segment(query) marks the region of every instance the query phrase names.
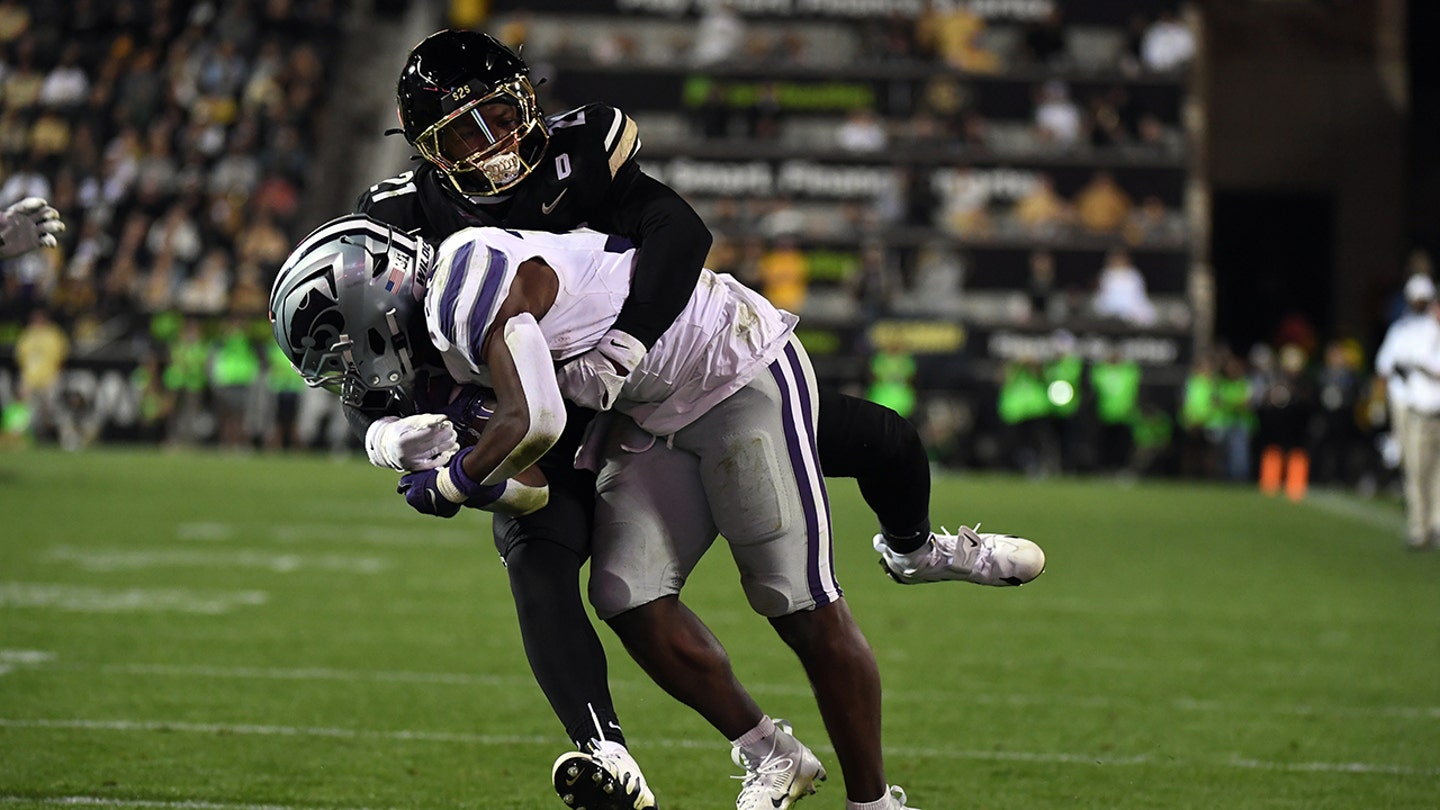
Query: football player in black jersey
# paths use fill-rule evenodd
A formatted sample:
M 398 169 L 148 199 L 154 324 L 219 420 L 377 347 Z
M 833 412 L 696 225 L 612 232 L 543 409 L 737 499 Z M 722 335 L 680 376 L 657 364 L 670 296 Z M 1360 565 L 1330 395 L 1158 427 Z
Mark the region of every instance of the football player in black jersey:
M 606 408 L 628 373 L 685 306 L 713 240 L 702 220 L 676 192 L 642 172 L 635 158 L 640 142 L 635 122 L 615 108 L 596 103 L 546 118 L 538 107 L 524 61 L 488 34 L 441 30 L 412 49 L 396 87 L 402 133 L 425 160 L 415 169 L 370 187 L 355 210 L 435 243 L 464 226 L 493 225 L 560 232 L 583 226 L 629 240 L 639 248 L 631 291 L 612 330 L 594 351 L 562 366 L 557 373 L 583 383 L 595 408 Z M 608 690 L 604 651 L 586 615 L 579 591 L 579 569 L 587 557 L 594 477 L 573 468 L 572 457 L 591 414 L 572 407 L 563 438 L 540 464 L 550 483 L 550 503 L 530 516 L 494 516 L 495 541 L 507 568 L 528 659 L 552 707 L 577 745 L 594 752 L 596 740 L 625 743 Z M 932 533 L 928 515 L 930 484 L 928 460 L 915 428 L 893 411 L 862 399 L 821 391 L 818 446 L 826 476 L 854 477 L 883 530 L 872 539 L 887 573 L 902 583 L 955 579 L 995 585 L 1020 585 L 1041 573 L 1044 556 L 1033 543 L 1016 547 L 1001 535 Z M 715 723 L 733 694 L 713 679 L 730 673 L 723 647 L 681 604 L 667 628 L 628 627 L 622 615 L 610 623 L 630 651 L 662 687 Z M 362 433 L 383 413 L 350 409 L 352 423 Z M 657 648 L 686 650 L 687 656 L 654 654 Z M 663 630 L 669 635 L 653 644 L 643 641 Z

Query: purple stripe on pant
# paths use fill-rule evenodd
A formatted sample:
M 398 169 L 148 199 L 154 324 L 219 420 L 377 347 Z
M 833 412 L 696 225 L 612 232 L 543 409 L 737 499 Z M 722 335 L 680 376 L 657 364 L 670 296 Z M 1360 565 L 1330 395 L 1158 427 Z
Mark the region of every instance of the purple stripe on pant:
M 809 591 L 818 606 L 836 601 L 840 592 L 833 576 L 833 551 L 829 548 L 821 549 L 820 527 L 826 518 L 818 509 L 814 494 L 817 487 L 824 493 L 824 481 L 819 476 L 819 462 L 813 435 L 813 425 L 808 404 L 812 402 L 806 381 L 805 367 L 798 357 L 793 344 L 787 344 L 783 355 L 771 364 L 770 371 L 780 391 L 787 453 L 796 477 L 806 526 L 807 546 L 807 583 Z M 781 365 L 790 369 L 798 387 L 794 397 Z M 830 573 L 828 577 L 821 574 L 820 554 L 826 554 Z M 797 397 L 808 406 L 803 413 L 796 413 L 795 401 Z M 828 513 L 828 493 L 822 504 Z M 807 455 L 812 464 L 806 465 Z

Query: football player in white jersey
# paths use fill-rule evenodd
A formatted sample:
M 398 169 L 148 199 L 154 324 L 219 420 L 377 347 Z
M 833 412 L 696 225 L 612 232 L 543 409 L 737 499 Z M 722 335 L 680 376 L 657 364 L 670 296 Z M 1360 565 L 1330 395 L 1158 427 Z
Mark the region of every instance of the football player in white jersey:
M 664 655 L 685 654 L 668 632 L 667 618 L 688 613 L 678 599 L 682 583 L 720 531 L 729 542 L 751 607 L 767 617 L 804 663 L 845 777 L 848 808 L 903 808 L 903 792 L 886 784 L 880 747 L 880 685 L 873 654 L 847 608 L 832 569 L 827 499 L 815 447 L 816 387 L 807 357 L 792 333 L 796 319 L 729 277 L 704 271 L 687 307 L 621 385 L 611 406 L 608 431 L 597 431 L 587 443 L 600 462 L 590 599 L 648 671 Z M 393 388 L 413 376 L 423 354 L 412 320 L 394 308 L 379 314 L 345 301 L 341 290 L 414 274 L 425 281 L 425 326 L 450 378 L 494 388 L 494 414 L 477 440 L 434 469 L 407 474 L 400 485 L 408 503 L 423 513 L 452 517 L 463 507 L 528 509 L 543 504 L 543 490 L 516 481 L 556 441 L 564 427 L 563 391 L 554 364 L 593 349 L 606 334 L 626 296 L 633 251 L 599 234 L 560 235 L 481 228 L 456 233 L 436 251 L 362 216 L 333 221 L 302 242 L 283 268 L 272 298 L 277 337 L 309 380 L 348 387 L 351 399 Z M 723 730 L 744 717 L 749 729 L 733 737 L 735 760 L 748 770 L 737 808 L 784 808 L 812 790 L 825 771 L 812 753 L 743 696 L 723 717 L 706 717 Z M 392 341 L 405 347 L 396 365 L 373 364 L 365 346 L 385 337 L 348 338 L 350 328 L 385 322 Z M 721 687 L 738 689 L 727 663 L 718 669 Z M 707 654 L 723 651 L 711 637 L 694 640 Z
M 711 240 L 708 229 L 682 197 L 639 170 L 639 128 L 622 111 L 601 103 L 547 116 L 537 103 L 524 61 L 511 49 L 480 31 L 447 30 L 435 33 L 412 49 L 397 84 L 398 130 L 423 158 L 413 170 L 376 184 L 360 197 L 355 210 L 436 244 L 463 227 L 487 225 L 561 232 L 584 225 L 631 240 L 640 248 L 630 294 L 605 341 L 564 366 L 565 373 L 588 382 L 584 404 L 595 409 L 687 304 Z M 516 603 L 521 634 L 535 678 L 579 750 L 557 760 L 556 787 L 564 797 L 560 774 L 573 764 L 602 770 L 622 783 L 639 769 L 629 754 L 609 692 L 603 650 L 585 613 L 578 587 L 579 568 L 588 557 L 596 477 L 569 464 L 592 411 L 567 401 L 567 432 L 540 465 L 549 481 L 547 506 L 524 516 L 497 514 L 493 529 Z M 862 496 L 876 514 L 882 531 L 872 539 L 888 574 L 904 583 L 955 579 L 994 585 L 1015 585 L 1030 580 L 1044 567 L 1038 548 L 995 534 L 931 532 L 929 520 L 929 463 L 915 428 L 888 408 L 823 389 L 817 440 L 826 475 L 855 478 Z M 409 449 L 378 464 L 406 469 L 428 467 L 450 439 L 438 426 L 395 421 L 395 410 L 346 409 L 369 448 L 403 444 Z M 689 689 L 688 703 L 712 718 L 732 703 L 723 691 L 696 688 L 706 681 L 683 663 L 650 672 L 672 695 Z M 703 626 L 684 628 L 681 616 L 672 627 L 677 642 L 703 633 Z M 591 810 L 631 810 L 630 805 L 600 795 Z

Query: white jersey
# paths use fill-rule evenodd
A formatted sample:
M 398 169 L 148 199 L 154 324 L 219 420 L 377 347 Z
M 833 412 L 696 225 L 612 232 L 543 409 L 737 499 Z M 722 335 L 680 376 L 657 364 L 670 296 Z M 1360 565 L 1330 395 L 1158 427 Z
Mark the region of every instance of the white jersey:
M 523 261 L 537 257 L 553 268 L 560 282 L 556 300 L 538 323 L 555 362 L 562 363 L 595 347 L 614 322 L 629 293 L 635 251 L 624 240 L 589 231 L 560 234 L 492 228 L 469 228 L 450 236 L 439 247 L 424 301 L 429 336 L 442 353 L 448 370 L 457 380 L 489 385 L 489 374 L 480 361 L 480 346 Z M 781 353 L 798 319 L 727 275 L 705 269 L 685 309 L 630 374 L 615 406 L 651 433 L 666 436 L 681 429 L 752 380 Z

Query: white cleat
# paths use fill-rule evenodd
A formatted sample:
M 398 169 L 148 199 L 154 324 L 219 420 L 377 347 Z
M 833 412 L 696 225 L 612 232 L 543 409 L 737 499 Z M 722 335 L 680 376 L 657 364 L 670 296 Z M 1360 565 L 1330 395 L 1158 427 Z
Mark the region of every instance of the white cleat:
M 901 787 L 892 785 L 887 788 L 887 797 L 891 801 L 887 810 L 921 810 L 907 804 L 907 798 L 905 792 Z
M 745 770 L 742 788 L 736 802 L 737 810 L 786 810 L 802 797 L 814 793 L 818 783 L 826 780 L 826 772 L 816 756 L 806 746 L 791 735 L 791 726 L 783 721 L 776 719 L 777 731 L 770 753 L 758 761 L 751 758 L 738 747 L 732 748 L 732 761 Z
M 902 584 L 955 580 L 995 586 L 1020 586 L 1038 577 L 1045 569 L 1045 555 L 1038 545 L 1028 539 L 1002 534 L 982 533 L 961 525 L 956 535 L 948 534 L 943 527 L 939 533 L 932 532 L 928 541 L 917 550 L 904 554 L 895 553 L 885 544 L 883 534 L 874 535 L 873 546 L 881 555 L 881 565 L 891 577 Z
M 657 807 L 655 798 L 650 790 L 638 765 L 625 747 L 613 741 L 591 741 L 589 752 L 575 751 L 564 754 L 556 760 L 552 769 L 552 780 L 557 794 L 565 804 L 577 810 L 653 810 Z

